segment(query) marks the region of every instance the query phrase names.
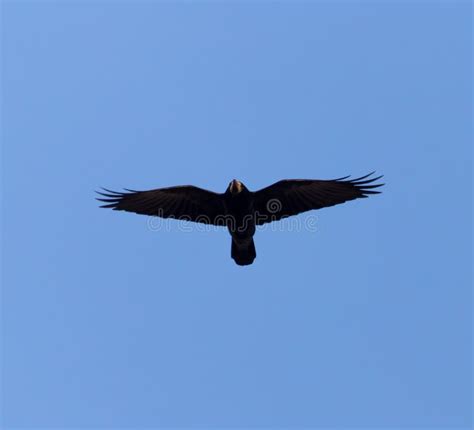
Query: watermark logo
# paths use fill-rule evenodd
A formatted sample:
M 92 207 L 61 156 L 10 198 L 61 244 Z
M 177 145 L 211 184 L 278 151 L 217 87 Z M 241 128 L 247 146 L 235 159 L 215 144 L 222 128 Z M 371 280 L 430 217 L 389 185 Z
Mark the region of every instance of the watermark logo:
M 267 201 L 266 207 L 267 211 L 271 214 L 275 214 L 280 213 L 283 207 L 281 201 L 278 199 L 271 199 Z
M 256 211 L 243 217 L 238 219 L 231 215 L 219 215 L 212 219 L 205 215 L 194 216 L 186 215 L 176 217 L 168 215 L 160 208 L 155 215 L 147 218 L 147 226 L 150 231 L 169 231 L 178 230 L 184 232 L 190 232 L 195 231 L 206 232 L 220 229 L 222 227 L 227 227 L 232 231 L 243 232 L 255 225 L 260 229 L 269 229 L 272 231 L 281 231 L 314 232 L 318 231 L 318 217 L 312 214 L 306 216 L 292 217 L 282 214 L 283 205 L 279 199 L 270 199 L 266 205 L 266 213 L 260 213 Z

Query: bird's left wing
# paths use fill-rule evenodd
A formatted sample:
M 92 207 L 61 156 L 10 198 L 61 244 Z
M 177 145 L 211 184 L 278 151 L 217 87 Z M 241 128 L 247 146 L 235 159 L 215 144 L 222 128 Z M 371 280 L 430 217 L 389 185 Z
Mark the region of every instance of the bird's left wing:
M 147 191 L 126 190 L 126 192 L 117 192 L 105 189 L 104 192 L 97 192 L 105 198 L 98 198 L 99 201 L 107 203 L 100 207 L 165 218 L 173 218 L 215 225 L 225 225 L 222 218 L 225 216 L 225 209 L 222 194 L 215 193 L 210 191 L 193 186 L 187 185 L 156 189 Z
M 258 191 L 255 194 L 254 208 L 256 212 L 256 224 L 260 225 L 311 210 L 327 207 L 343 203 L 350 200 L 366 197 L 371 194 L 376 194 L 380 191 L 373 190 L 383 185 L 373 183 L 383 176 L 369 178 L 373 173 L 349 181 L 346 177 L 332 180 L 283 180 Z

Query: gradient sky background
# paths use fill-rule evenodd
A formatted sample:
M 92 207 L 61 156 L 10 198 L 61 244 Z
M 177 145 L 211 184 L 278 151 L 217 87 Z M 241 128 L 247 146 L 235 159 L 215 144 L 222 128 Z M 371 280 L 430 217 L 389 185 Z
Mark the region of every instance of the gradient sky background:
M 42 2 L 10 1 L 3 4 L 3 265 L 2 306 L 3 376 L 3 427 L 149 427 L 313 427 L 472 428 L 471 413 L 471 216 L 471 2 L 273 2 L 255 1 L 213 2 Z M 277 226 L 256 232 L 257 259 L 251 267 L 239 268 L 230 258 L 230 238 L 225 230 L 182 229 L 175 220 L 152 230 L 146 217 L 97 209 L 93 191 L 99 187 L 145 189 L 189 183 L 222 192 L 232 178 L 239 178 L 254 190 L 283 178 L 333 178 L 348 174 L 362 175 L 372 170 L 385 174 L 384 195 L 298 216 L 300 230 Z M 317 231 L 305 231 L 304 224 L 316 215 Z

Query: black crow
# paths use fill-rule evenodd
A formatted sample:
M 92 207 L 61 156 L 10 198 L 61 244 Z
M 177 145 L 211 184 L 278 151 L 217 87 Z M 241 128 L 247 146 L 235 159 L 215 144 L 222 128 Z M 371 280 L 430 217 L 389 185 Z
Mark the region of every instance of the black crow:
M 373 173 L 354 179 L 347 177 L 330 180 L 282 180 L 255 192 L 249 191 L 243 183 L 233 179 L 224 193 L 217 193 L 193 186 L 177 186 L 146 191 L 124 190 L 127 192 L 117 192 L 104 189 L 105 193 L 99 192 L 104 197 L 97 200 L 107 203 L 100 207 L 165 218 L 172 218 L 227 227 L 232 237 L 231 256 L 238 265 L 250 265 L 256 257 L 256 253 L 253 237 L 257 226 L 307 211 L 337 205 L 353 199 L 364 198 L 380 192 L 375 189 L 383 185 L 375 182 L 383 176 L 370 177 Z

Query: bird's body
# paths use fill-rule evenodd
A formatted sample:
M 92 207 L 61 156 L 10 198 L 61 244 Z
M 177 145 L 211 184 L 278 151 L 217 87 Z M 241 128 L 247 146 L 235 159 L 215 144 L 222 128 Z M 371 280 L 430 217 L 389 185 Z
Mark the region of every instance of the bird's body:
M 384 184 L 373 184 L 379 177 L 367 179 L 371 174 L 349 181 L 346 177 L 333 180 L 283 180 L 256 192 L 250 192 L 243 183 L 234 179 L 229 185 L 225 193 L 216 193 L 193 186 L 180 186 L 144 191 L 127 190 L 123 193 L 106 190 L 98 200 L 107 203 L 101 207 L 166 218 L 174 218 L 220 226 L 226 226 L 232 237 L 231 256 L 238 265 L 249 265 L 254 261 L 256 254 L 253 238 L 257 226 L 310 210 L 331 206 L 380 192 L 373 190 Z
M 234 180 L 229 184 L 229 187 L 224 196 L 224 204 L 226 213 L 227 227 L 232 237 L 231 256 L 239 265 L 247 265 L 252 263 L 256 257 L 256 252 L 253 239 L 256 230 L 256 226 L 254 214 L 254 193 L 251 193 L 240 181 Z

